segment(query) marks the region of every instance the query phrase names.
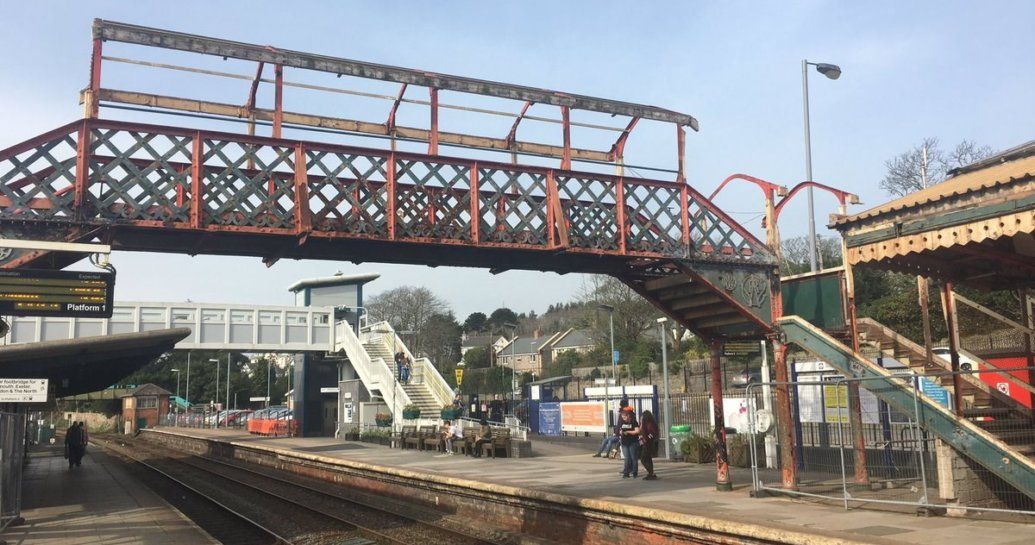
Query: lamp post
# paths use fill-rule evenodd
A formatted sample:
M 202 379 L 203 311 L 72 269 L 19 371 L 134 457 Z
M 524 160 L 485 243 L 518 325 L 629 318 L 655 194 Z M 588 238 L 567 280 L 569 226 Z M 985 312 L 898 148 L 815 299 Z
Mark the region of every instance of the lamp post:
M 179 398 L 180 374 L 180 369 L 174 368 L 169 371 L 176 373 L 177 382 L 176 389 L 176 397 Z M 178 416 L 179 410 L 178 405 L 174 413 L 174 426 L 178 426 Z
M 230 370 L 232 353 L 228 352 L 227 357 L 226 387 L 225 402 L 225 409 L 227 413 L 226 417 L 227 419 L 227 424 L 229 424 L 230 396 Z
M 657 320 L 660 336 L 662 353 L 663 393 L 663 415 L 665 426 L 671 428 L 670 390 L 669 385 L 666 326 L 667 318 L 662 317 Z M 668 432 L 663 433 L 665 440 L 665 458 L 671 461 L 671 439 Z
M 806 170 L 806 181 L 813 182 L 812 170 L 808 86 L 808 66 L 815 66 L 817 71 L 832 80 L 838 79 L 841 74 L 840 66 L 824 63 L 813 63 L 802 59 L 802 76 L 805 150 Z M 813 200 L 813 190 L 811 185 L 808 189 L 808 213 L 809 233 L 808 242 L 810 258 L 810 271 L 817 272 L 817 263 L 815 222 Z
M 617 359 L 615 356 L 614 331 L 613 322 L 614 306 L 606 304 L 599 304 L 598 307 L 603 310 L 606 310 L 609 314 L 609 332 L 612 366 L 612 379 L 615 387 L 618 385 L 617 374 Z M 605 397 L 606 403 L 609 413 L 611 409 L 610 402 L 610 390 L 605 381 Z
M 271 385 L 271 376 L 272 362 L 272 358 L 267 358 L 267 389 L 266 402 L 265 406 L 267 409 L 270 405 Z
M 216 381 L 214 399 L 213 397 L 212 404 L 214 405 L 219 392 L 219 378 L 220 372 L 219 363 L 220 363 L 218 359 L 212 358 L 207 361 L 215 363 L 216 375 Z M 214 417 L 215 423 L 215 427 L 218 428 L 218 411 Z
M 517 324 L 505 323 L 503 327 L 511 329 L 511 367 L 512 371 L 511 390 L 511 401 L 513 401 L 513 393 L 514 385 L 516 381 L 515 376 L 515 347 L 518 337 L 516 333 Z
M 191 352 L 188 350 L 187 355 L 186 384 L 184 397 L 185 401 L 188 406 L 190 405 L 190 396 L 189 392 L 190 382 L 190 374 L 191 356 Z

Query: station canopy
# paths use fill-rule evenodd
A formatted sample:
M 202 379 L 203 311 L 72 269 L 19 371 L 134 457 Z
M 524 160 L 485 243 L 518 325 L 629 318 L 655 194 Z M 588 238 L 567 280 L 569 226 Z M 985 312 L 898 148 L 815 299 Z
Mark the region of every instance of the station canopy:
M 1035 288 L 1035 140 L 973 164 L 954 170 L 946 181 L 855 215 L 836 217 L 830 226 L 842 232 L 846 242 L 848 263 L 854 266 L 874 267 L 989 289 Z
M 56 397 L 64 397 L 103 389 L 153 361 L 166 352 L 172 350 L 176 343 L 190 335 L 190 328 L 172 328 L 145 332 L 109 335 L 69 340 L 58 340 L 0 346 L 0 376 L 8 378 L 49 378 L 51 386 L 51 394 Z

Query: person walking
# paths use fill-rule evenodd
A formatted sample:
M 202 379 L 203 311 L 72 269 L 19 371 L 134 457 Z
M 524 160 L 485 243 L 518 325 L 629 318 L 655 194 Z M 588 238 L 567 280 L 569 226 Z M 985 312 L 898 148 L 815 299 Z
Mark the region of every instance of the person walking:
M 410 381 L 412 366 L 410 359 L 404 355 L 403 356 L 402 377 L 401 382 L 404 384 L 408 384 Z
M 83 435 L 79 423 L 73 422 L 66 432 L 64 441 L 65 445 L 65 456 L 68 460 L 69 466 L 69 470 L 77 466 L 81 466 L 81 462 L 83 454 Z
M 630 407 L 625 407 L 620 412 L 620 441 L 624 464 L 623 470 L 622 474 L 623 478 L 634 478 L 638 477 L 638 463 L 640 452 L 640 445 L 639 440 L 640 428 L 635 418 L 634 410 Z
M 640 425 L 639 442 L 641 447 L 640 458 L 640 462 L 648 473 L 643 480 L 657 480 L 654 470 L 653 458 L 657 456 L 659 437 L 659 429 L 656 421 L 651 411 L 646 410 L 641 413 Z
M 394 358 L 397 369 L 396 377 L 399 382 L 404 382 L 404 370 L 405 362 L 406 358 L 404 352 L 400 351 L 395 354 Z

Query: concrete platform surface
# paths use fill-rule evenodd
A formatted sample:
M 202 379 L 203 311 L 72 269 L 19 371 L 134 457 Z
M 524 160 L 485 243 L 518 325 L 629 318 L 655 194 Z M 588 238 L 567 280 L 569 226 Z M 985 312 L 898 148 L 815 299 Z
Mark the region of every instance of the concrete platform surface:
M 24 525 L 7 529 L 0 537 L 10 545 L 136 545 L 217 544 L 215 539 L 126 472 L 121 463 L 113 459 L 98 447 L 90 446 L 81 466 L 70 470 L 60 448 L 53 447 L 30 453 L 30 462 L 24 474 L 22 515 L 26 521 Z
M 398 449 L 332 438 L 273 438 L 254 436 L 242 431 L 174 428 L 165 427 L 161 431 L 282 449 L 376 465 L 586 498 L 590 498 L 736 522 L 752 523 L 827 536 L 839 536 L 848 541 L 889 544 L 943 544 L 1028 545 L 1035 543 L 1035 519 L 1029 524 L 982 519 L 979 515 L 966 518 L 948 517 L 919 517 L 912 513 L 865 509 L 844 510 L 842 506 L 784 497 L 750 498 L 748 469 L 733 468 L 734 492 L 717 492 L 714 486 L 714 468 L 709 465 L 656 461 L 657 481 L 623 479 L 620 475 L 622 461 L 594 458 L 584 445 L 569 446 L 557 443 L 534 442 L 536 457 L 521 459 L 482 459 Z M 817 539 L 818 544 L 831 540 Z

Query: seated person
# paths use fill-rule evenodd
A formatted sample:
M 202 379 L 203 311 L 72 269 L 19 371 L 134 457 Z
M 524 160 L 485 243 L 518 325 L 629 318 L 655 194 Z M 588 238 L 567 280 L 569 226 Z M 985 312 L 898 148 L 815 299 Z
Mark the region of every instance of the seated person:
M 480 419 L 480 428 L 473 449 L 472 455 L 479 458 L 482 454 L 482 445 L 492 442 L 492 431 L 486 419 Z
M 445 420 L 439 434 L 445 445 L 445 450 L 446 454 L 452 454 L 452 440 L 454 436 L 456 426 L 452 425 L 451 421 Z
M 592 457 L 601 457 L 602 455 L 606 456 L 619 442 L 621 433 L 621 426 L 617 424 L 612 428 L 612 434 L 604 437 L 597 452 Z

